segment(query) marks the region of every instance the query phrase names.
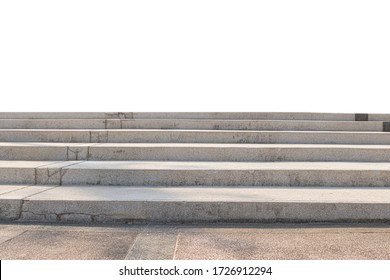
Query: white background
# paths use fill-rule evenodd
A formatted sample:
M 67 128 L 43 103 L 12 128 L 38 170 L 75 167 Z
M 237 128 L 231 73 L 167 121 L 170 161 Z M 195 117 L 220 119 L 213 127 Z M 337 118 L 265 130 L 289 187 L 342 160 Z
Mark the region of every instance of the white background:
M 53 280 L 85 279 L 104 280 L 110 279 L 115 280 L 138 279 L 145 280 L 172 279 L 180 280 L 189 279 L 197 280 L 212 279 L 218 280 L 222 279 L 247 280 L 259 279 L 264 280 L 283 280 L 294 279 L 305 280 L 322 279 L 326 280 L 340 279 L 345 280 L 349 279 L 358 280 L 376 279 L 381 280 L 388 280 L 390 270 L 389 261 L 285 261 L 212 261 L 145 261 L 141 261 L 3 261 L 2 274 L 4 280 L 22 279 Z M 119 276 L 119 270 L 125 267 L 130 268 L 135 268 L 139 267 L 151 269 L 155 268 L 172 269 L 175 265 L 181 270 L 191 268 L 198 269 L 209 270 L 209 273 L 204 272 L 204 276 Z M 272 267 L 272 272 L 271 276 L 267 275 L 261 276 L 246 276 L 242 275 L 238 276 L 213 276 L 213 267 L 255 267 L 259 266 Z
M 390 113 L 388 102 L 390 90 L 390 2 L 375 0 L 293 0 L 263 1 L 257 0 L 41 0 L 0 0 L 0 111 L 308 111 L 366 113 Z

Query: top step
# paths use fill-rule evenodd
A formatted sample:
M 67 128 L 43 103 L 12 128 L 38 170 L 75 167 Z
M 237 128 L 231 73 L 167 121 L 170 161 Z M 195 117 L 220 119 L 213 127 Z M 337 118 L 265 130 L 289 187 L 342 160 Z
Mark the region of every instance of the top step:
M 0 112 L 0 119 L 224 119 L 257 120 L 301 120 L 346 121 L 390 121 L 390 114 L 358 114 L 346 113 L 318 113 L 296 112 L 293 113 L 285 112 L 203 112 Z

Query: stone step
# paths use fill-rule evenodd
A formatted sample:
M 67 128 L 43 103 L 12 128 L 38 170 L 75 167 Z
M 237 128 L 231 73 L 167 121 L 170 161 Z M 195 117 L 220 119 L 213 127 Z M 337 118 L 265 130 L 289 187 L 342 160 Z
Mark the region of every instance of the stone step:
M 216 222 L 361 222 L 390 221 L 390 189 L 386 188 L 360 187 L 345 187 L 341 188 L 329 187 L 307 187 L 303 188 L 295 187 L 245 187 L 239 188 L 200 186 L 196 187 L 141 187 L 105 186 L 56 186 L 38 185 L 34 186 L 0 185 L 0 220 L 13 220 L 33 222 L 103 222 L 130 223 L 171 222 L 175 223 Z
M 0 161 L 0 184 L 42 184 L 65 185 L 106 185 L 139 186 L 197 186 L 201 185 L 214 186 L 313 186 L 390 187 L 390 163 L 353 162 L 211 162 L 189 161 L 77 161 Z
M 356 121 L 356 114 L 332 113 L 288 112 L 133 112 L 133 119 L 231 119 L 264 120 L 321 120 L 344 121 Z
M 336 161 L 365 162 L 390 162 L 390 145 L 347 145 L 305 144 L 219 144 L 187 143 L 163 143 L 159 144 L 149 143 L 42 143 L 20 143 L 0 143 L 0 160 L 21 160 L 54 161 L 84 160 L 99 161 L 125 161 L 136 160 L 159 161 L 262 161 Z
M 0 142 L 52 142 L 75 143 L 263 143 L 270 144 L 274 143 L 297 144 L 357 144 L 390 145 L 390 133 L 384 132 L 343 132 L 303 131 L 260 131 L 212 130 L 172 130 L 134 129 L 130 130 L 124 129 L 91 130 L 75 129 L 0 129 Z
M 0 112 L 0 119 L 133 119 L 133 112 Z
M 390 121 L 390 114 L 377 114 L 355 113 L 322 113 L 300 112 L 0 112 L 0 119 L 221 119 L 274 120 L 318 120 L 341 121 L 353 121 L 357 120 L 380 121 Z
M 355 131 L 383 131 L 384 124 L 380 121 L 361 122 L 351 121 L 315 121 L 297 120 L 293 121 L 289 120 L 241 120 L 189 119 L 2 119 L 0 122 L 0 129 L 188 129 L 192 130 L 196 129 L 201 130 L 250 130 L 273 131 Z

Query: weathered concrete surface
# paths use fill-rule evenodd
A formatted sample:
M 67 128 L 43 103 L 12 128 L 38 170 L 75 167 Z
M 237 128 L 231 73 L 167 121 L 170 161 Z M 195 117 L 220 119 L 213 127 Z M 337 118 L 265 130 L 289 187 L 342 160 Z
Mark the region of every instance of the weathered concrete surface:
M 5 119 L 0 121 L 0 129 L 109 129 L 107 128 L 116 129 L 121 128 L 121 120 L 111 119 Z M 369 126 L 370 128 L 375 126 L 375 123 L 373 126 Z
M 56 186 L 37 186 L 15 185 L 0 185 L 0 220 L 3 221 L 13 220 L 17 220 L 21 218 L 23 204 L 25 199 L 28 199 L 29 196 L 43 192 L 51 189 Z
M 292 161 L 351 161 L 386 162 L 390 161 L 390 145 L 323 145 L 319 144 L 315 145 L 311 144 L 223 144 L 181 143 L 166 143 L 162 144 L 146 143 L 106 143 L 102 144 L 96 144 L 89 149 L 89 160 L 147 160 L 151 161 L 155 160 L 184 161 Z
M 2 203 L 13 199 L 21 201 L 14 215 L 24 221 L 61 222 L 94 222 L 98 223 L 107 222 L 125 223 L 174 222 L 254 222 L 259 221 L 268 222 L 281 221 L 285 222 L 296 221 L 306 222 L 339 221 L 353 222 L 362 221 L 390 221 L 390 188 L 278 188 L 274 187 L 262 188 L 218 188 L 206 187 L 170 188 L 97 186 L 31 186 L 0 196 Z
M 217 259 L 238 259 L 251 260 L 262 259 L 293 260 L 364 259 L 370 260 L 375 259 L 390 259 L 390 232 L 387 230 L 367 228 L 352 229 L 348 228 L 336 228 L 325 232 L 321 229 L 310 229 L 269 229 L 235 230 L 225 230 L 204 232 L 200 233 L 194 232 L 185 232 L 180 234 L 175 255 L 175 259 L 196 259 L 200 260 Z
M 35 169 L 41 166 L 45 166 L 56 162 L 52 161 L 0 161 L 0 184 L 35 184 Z
M 372 162 L 390 162 L 390 145 L 344 145 L 304 144 L 244 144 L 190 143 L 43 143 L 15 142 L 13 143 L 0 143 L 0 160 L 71 161 L 77 160 L 108 161 L 118 160 L 120 161 L 139 160 L 158 161 L 162 160 L 177 161 L 349 161 Z
M 295 120 L 230 120 L 196 119 L 101 119 L 3 119 L 0 123 L 0 129 L 123 129 L 189 129 L 212 130 L 265 130 L 276 131 L 280 130 L 305 131 L 382 131 L 383 122 L 379 121 L 362 122 L 350 121 L 317 121 Z
M 136 241 L 130 249 L 125 258 L 129 260 L 137 260 L 141 259 L 146 260 L 172 260 L 175 252 L 178 234 L 176 228 L 169 228 L 168 226 L 162 230 L 159 230 L 159 228 L 153 229 L 149 229 L 145 232 L 140 233 L 137 237 Z
M 97 231 L 93 232 L 61 231 L 47 231 L 40 230 L 36 231 L 28 231 L 13 238 L 4 243 L 0 244 L 0 259 L 22 259 L 26 260 L 37 259 L 55 260 L 74 259 L 97 260 L 116 259 L 122 259 L 127 255 L 128 247 L 135 239 L 137 233 L 130 232 L 101 232 Z
M 215 222 L 334 221 L 389 221 L 390 153 L 390 133 L 381 131 L 387 129 L 388 115 L 353 114 L 297 113 L 114 113 L 0 113 L 0 169 L 0 184 L 9 184 L 0 189 L 0 219 L 29 221 L 146 223 L 151 222 Z M 136 244 L 128 258 L 136 258 L 141 253 Z M 139 244 L 147 241 L 140 237 Z
M 321 113 L 299 112 L 133 112 L 51 112 L 0 112 L 0 119 L 223 119 L 256 120 L 307 120 L 340 121 L 355 121 L 355 114 L 341 113 Z M 390 121 L 390 114 L 368 114 L 368 121 Z
M 265 120 L 322 120 L 345 121 L 350 121 L 355 120 L 355 114 L 331 113 L 305 113 L 295 112 L 291 113 L 287 112 L 133 112 L 133 119 L 232 119 Z
M 213 225 L 180 225 L 170 226 L 158 225 L 136 226 L 78 226 L 72 225 L 0 224 L 0 259 L 118 259 L 182 259 L 190 259 L 201 260 L 214 259 L 218 260 L 227 259 L 273 259 L 277 260 L 288 259 L 337 259 L 354 259 L 358 260 L 371 259 L 390 260 L 390 228 L 388 224 L 359 224 L 355 225 L 331 224 L 299 224 Z
M 88 151 L 90 146 L 96 145 L 97 144 L 83 143 L 46 143 L 24 142 L 8 142 L 0 143 L 0 160 L 18 160 L 41 161 L 56 161 L 79 160 L 84 160 L 88 159 Z
M 50 130 L 28 129 L 2 129 L 0 132 L 0 141 L 3 142 L 53 142 L 74 143 L 78 143 L 91 142 L 91 131 L 87 130 Z
M 132 118 L 133 113 L 129 112 L 0 112 L 0 119 L 125 119 Z
M 0 183 L 69 185 L 106 185 L 129 186 L 337 186 L 342 187 L 347 186 L 352 187 L 357 186 L 390 187 L 390 162 L 384 162 L 239 162 L 179 161 L 54 161 L 0 161 Z
M 382 122 L 378 121 L 368 122 L 336 121 L 308 121 L 274 120 L 220 120 L 178 119 L 146 119 L 144 120 L 134 119 L 122 121 L 121 127 L 125 129 L 183 129 L 218 130 L 244 130 L 275 131 L 289 130 L 294 131 L 382 131 Z
M 0 142 L 51 142 L 74 143 L 240 143 L 256 143 L 275 144 L 279 143 L 292 144 L 336 144 L 379 145 L 390 145 L 390 133 L 378 132 L 347 132 L 305 131 L 259 131 L 227 130 L 173 130 L 133 129 L 129 130 L 125 129 L 116 129 L 92 130 L 82 129 L 74 130 L 70 129 L 64 130 L 46 129 L 2 129 L 0 132 Z
M 79 184 L 90 185 L 158 186 L 290 186 L 374 186 L 379 187 L 390 186 L 390 163 L 330 162 L 177 162 L 171 161 L 167 162 L 161 161 L 87 161 L 64 168 L 60 183 L 67 185 L 75 185 Z

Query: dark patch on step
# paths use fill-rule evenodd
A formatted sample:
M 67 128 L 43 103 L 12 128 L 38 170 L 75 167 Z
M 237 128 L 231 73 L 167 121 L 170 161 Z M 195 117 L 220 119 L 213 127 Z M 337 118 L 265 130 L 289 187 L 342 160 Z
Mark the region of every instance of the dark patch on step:
M 355 114 L 355 121 L 368 121 L 368 114 L 364 114 L 358 113 L 360 114 Z
M 390 122 L 383 122 L 383 132 L 390 132 Z

